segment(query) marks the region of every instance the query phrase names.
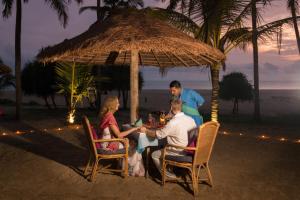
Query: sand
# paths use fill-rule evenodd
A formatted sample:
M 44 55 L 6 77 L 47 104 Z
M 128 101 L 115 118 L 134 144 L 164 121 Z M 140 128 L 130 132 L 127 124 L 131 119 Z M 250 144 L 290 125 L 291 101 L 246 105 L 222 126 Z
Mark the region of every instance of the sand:
M 61 108 L 57 110 L 48 110 L 43 107 L 25 107 L 23 113 L 24 120 L 20 123 L 12 120 L 13 107 L 2 106 L 9 115 L 0 119 L 0 134 L 6 133 L 6 135 L 0 135 L 0 199 L 149 199 L 193 199 L 191 189 L 175 183 L 167 183 L 165 187 L 160 186 L 158 174 L 152 166 L 149 179 L 130 177 L 124 179 L 117 175 L 97 174 L 95 182 L 91 183 L 82 176 L 81 172 L 88 159 L 87 143 L 82 128 L 76 130 L 76 126 L 66 126 L 64 119 L 66 110 Z M 199 185 L 199 199 L 234 199 L 238 200 L 267 199 L 299 199 L 300 191 L 300 144 L 295 141 L 300 138 L 300 126 L 294 116 L 299 116 L 299 109 L 294 105 L 299 99 L 298 93 L 288 91 L 289 95 L 272 91 L 265 96 L 262 105 L 262 111 L 272 112 L 263 115 L 278 118 L 282 115 L 295 120 L 278 123 L 267 122 L 260 124 L 244 121 L 224 120 L 221 124 L 221 128 L 214 147 L 210 163 L 214 184 L 213 188 L 203 184 Z M 144 110 L 164 108 L 165 94 L 151 93 L 141 94 L 147 96 L 147 104 L 141 100 Z M 120 123 L 125 123 L 129 117 L 128 111 L 118 111 L 117 118 Z M 221 113 L 230 113 L 232 107 L 230 103 L 221 102 Z M 83 109 L 77 115 L 86 114 L 95 122 L 96 112 Z M 244 103 L 241 107 L 242 114 L 251 114 L 251 104 Z M 256 137 L 263 135 L 263 134 L 271 138 L 263 140 Z M 25 133 L 15 134 L 16 130 L 25 131 Z M 285 137 L 289 141 L 280 141 L 280 137 Z M 202 108 L 205 113 L 208 108 L 207 104 Z M 208 94 L 203 91 L 204 97 Z M 224 135 L 224 131 L 229 134 Z M 146 115 L 145 111 L 141 114 Z

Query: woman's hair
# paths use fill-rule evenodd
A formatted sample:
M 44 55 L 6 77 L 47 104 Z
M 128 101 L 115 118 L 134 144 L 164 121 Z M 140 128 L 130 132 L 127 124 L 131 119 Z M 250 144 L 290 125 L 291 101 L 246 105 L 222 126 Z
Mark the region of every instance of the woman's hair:
M 112 113 L 116 112 L 117 105 L 118 101 L 118 97 L 116 96 L 107 96 L 109 97 L 105 98 L 104 102 L 101 107 L 99 114 L 99 119 L 101 120 L 108 112 L 112 112 Z

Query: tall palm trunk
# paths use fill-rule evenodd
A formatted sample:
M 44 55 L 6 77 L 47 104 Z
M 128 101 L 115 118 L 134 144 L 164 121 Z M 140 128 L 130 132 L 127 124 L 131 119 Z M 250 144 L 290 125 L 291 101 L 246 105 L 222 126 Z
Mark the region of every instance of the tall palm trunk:
M 252 26 L 253 33 L 252 38 L 253 50 L 253 54 L 254 74 L 254 120 L 256 121 L 260 121 L 261 119 L 260 111 L 259 84 L 259 72 L 258 53 L 258 44 L 257 39 L 258 35 L 257 26 L 257 14 L 256 1 L 254 0 L 252 2 Z
M 297 22 L 297 18 L 295 4 L 292 4 L 291 6 L 291 10 L 293 21 L 294 28 L 297 41 L 298 49 L 299 55 L 300 53 L 300 39 L 298 26 Z
M 100 21 L 101 19 L 101 14 L 100 10 L 101 4 L 101 0 L 97 0 L 97 21 Z
M 210 67 L 211 73 L 212 88 L 211 105 L 211 120 L 217 122 L 218 120 L 218 116 L 219 104 L 218 100 L 219 94 L 219 74 L 220 70 L 219 69 L 219 65 L 214 65 Z
M 15 36 L 15 67 L 16 87 L 16 119 L 19 120 L 21 119 L 21 106 L 22 100 L 21 81 L 21 30 L 22 10 L 22 0 L 17 0 L 16 3 L 16 17 Z

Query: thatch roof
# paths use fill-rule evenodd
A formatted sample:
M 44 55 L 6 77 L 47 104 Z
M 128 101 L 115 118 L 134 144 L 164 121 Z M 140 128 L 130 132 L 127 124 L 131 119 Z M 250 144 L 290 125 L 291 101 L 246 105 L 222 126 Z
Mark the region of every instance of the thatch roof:
M 10 73 L 11 72 L 11 68 L 1 63 L 0 64 L 0 75 Z
M 96 22 L 85 32 L 73 38 L 62 42 L 52 47 L 48 47 L 42 50 L 37 57 L 40 61 L 47 62 L 60 61 L 71 62 L 73 61 L 81 63 L 98 64 L 130 64 L 130 53 L 133 48 L 139 51 L 139 64 L 163 67 L 172 66 L 195 66 L 211 64 L 215 62 L 219 62 L 225 59 L 224 54 L 208 45 L 198 41 L 165 22 L 151 15 L 145 10 L 117 10 L 108 18 L 103 22 Z

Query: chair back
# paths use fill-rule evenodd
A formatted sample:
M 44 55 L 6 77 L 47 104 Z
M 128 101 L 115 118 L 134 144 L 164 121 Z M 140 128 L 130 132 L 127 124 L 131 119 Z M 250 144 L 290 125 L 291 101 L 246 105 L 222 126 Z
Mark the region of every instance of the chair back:
M 199 127 L 199 131 L 197 140 L 196 149 L 194 156 L 193 164 L 200 165 L 209 161 L 213 146 L 215 142 L 216 137 L 220 124 L 217 122 L 210 121 L 205 123 Z
M 86 134 L 88 141 L 89 145 L 89 149 L 92 154 L 96 157 L 97 155 L 97 151 L 96 144 L 95 144 L 92 132 L 91 126 L 89 121 L 87 117 L 85 116 L 84 115 L 82 121 L 84 129 L 84 130 Z

